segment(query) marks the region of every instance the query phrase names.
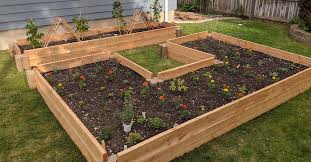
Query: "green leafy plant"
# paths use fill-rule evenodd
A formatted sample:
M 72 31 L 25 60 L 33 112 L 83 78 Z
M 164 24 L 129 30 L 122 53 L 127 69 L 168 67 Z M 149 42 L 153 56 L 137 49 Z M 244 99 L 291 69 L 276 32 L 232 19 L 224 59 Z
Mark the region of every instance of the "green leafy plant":
M 162 11 L 162 6 L 160 4 L 159 0 L 154 0 L 154 1 L 150 6 L 150 10 L 152 11 L 150 17 L 150 21 L 157 23 L 159 23 L 159 20 L 161 16 L 160 14 Z
M 199 108 L 199 110 L 198 114 L 201 115 L 205 113 L 206 107 L 204 105 L 200 105 Z
M 121 116 L 122 122 L 126 124 L 130 124 L 132 122 L 134 113 L 134 107 L 133 92 L 133 88 L 129 87 L 129 89 L 124 92 L 124 96 L 123 111 L 121 112 Z
M 178 5 L 178 9 L 179 11 L 188 12 L 199 12 L 200 11 L 200 7 L 199 6 L 195 4 L 191 4 L 187 3 L 188 4 L 180 4 Z
M 147 121 L 146 120 L 141 114 L 139 117 L 138 115 L 137 122 L 139 124 L 143 124 Z
M 142 139 L 144 139 L 140 133 L 129 133 L 129 136 L 127 138 L 127 142 L 125 142 L 129 145 L 133 145 L 138 143 L 142 141 L 144 140 Z
M 101 129 L 100 138 L 105 141 L 109 141 L 112 137 L 112 129 L 108 127 L 104 127 L 106 128 Z
M 161 118 L 157 117 L 153 118 L 149 118 L 148 120 L 148 123 L 151 127 L 155 129 L 160 129 L 168 127 L 167 126 L 165 122 L 164 124 L 164 122 Z
M 253 50 L 249 49 L 246 51 L 247 56 L 251 57 L 251 56 L 255 55 L 254 54 Z
M 213 78 L 212 74 L 210 72 L 206 72 L 202 75 L 205 76 L 207 78 L 208 82 L 207 81 L 208 87 L 208 89 L 213 92 L 216 88 L 216 83 L 214 79 Z
M 223 89 L 222 93 L 225 99 L 229 99 L 231 95 L 231 91 L 230 86 L 229 86 L 225 84 L 223 85 Z
M 302 21 L 300 25 L 300 27 L 306 31 L 307 31 L 311 32 L 311 1 L 309 0 L 300 0 L 300 4 L 299 5 L 300 7 L 299 16 Z
M 113 4 L 113 9 L 112 13 L 114 18 L 118 18 L 117 19 L 119 30 L 119 34 L 121 35 L 126 33 L 126 21 L 124 19 L 123 12 L 124 10 L 122 6 L 122 2 L 119 0 L 115 0 Z
M 146 80 L 143 84 L 143 87 L 141 91 L 141 95 L 143 96 L 147 96 L 149 94 L 150 90 L 149 82 L 147 81 Z
M 188 110 L 181 110 L 180 113 L 180 118 L 183 119 L 188 119 L 190 115 L 190 111 Z
M 279 75 L 279 73 L 277 72 L 272 72 L 268 74 L 270 75 L 273 82 L 276 82 L 280 80 Z
M 239 86 L 239 90 L 237 94 L 238 97 L 242 97 L 246 95 L 248 91 L 245 85 L 241 86 Z
M 106 77 L 108 81 L 113 81 L 115 79 L 116 75 L 116 74 L 115 70 L 111 69 L 109 69 L 108 68 Z
M 171 80 L 169 88 L 172 92 L 178 93 L 182 93 L 187 91 L 188 89 L 188 87 L 186 85 L 185 80 L 183 80 L 179 78 L 178 79 L 174 79 L 172 82 Z
M 72 19 L 72 20 L 75 25 L 76 32 L 78 32 L 81 39 L 84 40 L 84 34 L 90 29 L 90 25 L 89 27 L 87 20 L 81 16 L 77 17 L 78 16 L 74 16 Z
M 59 94 L 64 88 L 64 87 L 62 83 L 58 83 L 54 88 Z
M 27 37 L 27 41 L 31 43 L 29 44 L 34 48 L 32 49 L 41 47 L 42 43 L 42 41 L 41 40 L 44 35 L 44 34 L 39 32 L 38 27 L 33 20 L 28 20 L 26 26 L 26 27 L 28 30 L 26 33 Z
M 80 77 L 79 84 L 79 88 L 82 89 L 86 87 L 87 86 L 86 81 L 86 77 L 82 75 Z

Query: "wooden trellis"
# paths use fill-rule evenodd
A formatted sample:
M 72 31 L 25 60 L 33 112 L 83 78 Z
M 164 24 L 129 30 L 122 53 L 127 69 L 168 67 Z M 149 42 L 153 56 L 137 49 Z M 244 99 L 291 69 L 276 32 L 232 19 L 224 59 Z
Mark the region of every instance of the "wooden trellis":
M 55 20 L 54 24 L 51 26 L 48 32 L 46 41 L 45 42 L 42 46 L 43 47 L 47 47 L 52 39 L 55 33 L 59 28 L 61 26 L 68 32 L 72 34 L 75 38 L 76 40 L 80 42 L 81 41 L 80 37 L 76 34 L 72 28 L 64 18 L 60 17 L 56 17 Z
M 139 9 L 135 11 L 133 17 L 132 15 L 131 22 L 130 21 L 129 25 L 128 29 L 126 33 L 129 34 L 131 34 L 135 26 L 140 20 L 141 19 L 144 23 L 148 29 L 152 29 L 152 25 L 150 23 L 146 14 L 140 9 Z

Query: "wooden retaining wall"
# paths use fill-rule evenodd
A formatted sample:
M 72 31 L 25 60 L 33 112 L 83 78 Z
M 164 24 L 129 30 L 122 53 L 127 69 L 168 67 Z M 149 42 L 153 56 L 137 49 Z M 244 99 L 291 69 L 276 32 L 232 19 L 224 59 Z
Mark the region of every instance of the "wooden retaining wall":
M 39 92 L 54 115 L 73 141 L 77 146 L 88 161 L 97 162 L 102 161 L 106 161 L 108 156 L 107 152 L 105 150 L 75 114 L 50 85 L 35 67 L 34 71 L 35 75 L 36 86 Z

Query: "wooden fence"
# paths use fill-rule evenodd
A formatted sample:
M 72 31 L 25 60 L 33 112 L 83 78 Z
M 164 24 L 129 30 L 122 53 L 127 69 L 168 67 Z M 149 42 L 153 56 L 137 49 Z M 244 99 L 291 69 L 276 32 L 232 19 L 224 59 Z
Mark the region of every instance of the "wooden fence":
M 185 4 L 197 4 L 202 12 L 206 12 L 210 10 L 222 13 L 232 14 L 240 16 L 246 16 L 264 19 L 284 22 L 288 22 L 298 15 L 299 9 L 299 0 L 178 0 L 178 5 Z

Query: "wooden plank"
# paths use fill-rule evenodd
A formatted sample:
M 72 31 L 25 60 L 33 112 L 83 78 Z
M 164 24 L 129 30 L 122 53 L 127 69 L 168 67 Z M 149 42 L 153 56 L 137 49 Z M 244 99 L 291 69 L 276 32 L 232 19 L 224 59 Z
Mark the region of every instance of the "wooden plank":
M 36 89 L 36 76 L 34 70 L 27 70 L 26 73 L 28 85 L 30 89 Z
M 170 58 L 186 64 L 202 60 L 209 58 L 213 58 L 214 56 L 214 55 L 197 50 L 190 48 L 177 44 L 170 42 L 166 43 L 166 44 L 168 51 L 168 57 Z
M 100 144 L 79 119 L 69 107 L 49 84 L 40 73 L 37 69 L 33 69 L 36 75 L 36 81 L 38 90 L 47 104 L 50 109 L 68 134 L 77 146 L 81 151 L 88 161 L 95 161 L 93 162 L 103 161 L 107 160 L 108 155 L 104 148 Z
M 23 65 L 22 59 L 22 55 L 15 55 L 15 61 L 18 72 L 20 72 L 24 70 Z
M 146 161 L 150 162 L 161 161 L 168 161 L 173 159 L 221 135 L 254 118 L 266 112 L 287 101 L 291 98 L 307 90 L 311 87 L 311 67 L 301 72 L 279 82 L 255 92 L 251 94 L 225 105 L 205 114 L 200 116 L 169 130 L 155 136 L 117 154 L 118 158 L 118 161 Z
M 17 42 L 13 42 L 13 47 L 15 56 L 16 55 L 21 55 L 21 51 L 17 44 L 15 43 Z
M 210 66 L 214 64 L 215 62 L 215 58 L 208 58 L 203 60 L 189 64 L 175 68 L 160 72 L 157 76 L 157 79 L 164 80 L 162 81 L 168 80 L 179 77 L 180 76 L 184 75 L 202 68 Z
M 186 42 L 193 41 L 201 39 L 206 39 L 210 34 L 209 32 L 205 31 L 203 32 L 201 32 L 197 33 L 184 36 L 168 40 L 168 42 L 171 42 L 177 44 L 182 44 Z
M 136 72 L 142 76 L 146 79 L 149 80 L 153 78 L 153 73 L 139 65 L 120 55 L 116 53 L 115 52 L 115 56 L 119 63 L 124 66 L 129 68 Z
M 270 47 L 252 42 L 240 39 L 225 35 L 213 32 L 212 34 L 212 38 L 218 40 L 220 40 L 224 42 L 239 46 L 243 48 L 249 49 L 260 52 L 264 53 L 271 56 L 286 60 L 300 64 L 308 66 L 311 66 L 311 58 L 289 52 L 282 50 Z
M 43 64 L 38 65 L 37 67 L 40 71 L 41 72 L 46 72 L 54 70 L 67 69 L 93 63 L 106 60 L 112 57 L 111 52 L 103 52 L 105 53 L 101 53 L 90 55 L 88 55 L 76 58 L 59 61 Z
M 73 49 L 80 48 L 88 48 L 92 46 L 96 46 L 108 43 L 114 43 L 117 41 L 124 42 L 122 41 L 127 42 L 129 38 L 132 38 L 132 40 L 137 40 L 154 38 L 156 36 L 162 37 L 166 38 L 165 36 L 168 34 L 175 34 L 176 36 L 176 27 L 166 27 L 168 28 L 157 29 L 149 31 L 135 33 L 127 35 L 123 35 L 105 38 L 91 40 L 87 41 L 71 43 L 67 44 L 59 45 L 43 48 L 36 49 L 25 51 L 25 54 L 39 55 L 38 54 L 44 55 L 57 52 L 58 53 L 69 51 Z M 168 41 L 163 39 L 162 43 Z M 168 39 L 172 39 L 170 38 L 168 38 Z

